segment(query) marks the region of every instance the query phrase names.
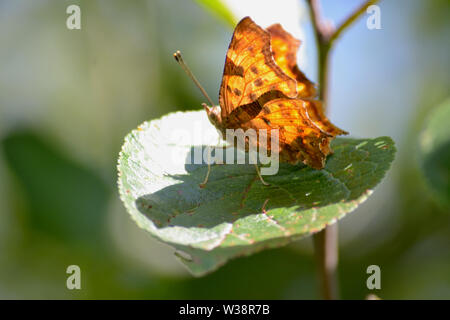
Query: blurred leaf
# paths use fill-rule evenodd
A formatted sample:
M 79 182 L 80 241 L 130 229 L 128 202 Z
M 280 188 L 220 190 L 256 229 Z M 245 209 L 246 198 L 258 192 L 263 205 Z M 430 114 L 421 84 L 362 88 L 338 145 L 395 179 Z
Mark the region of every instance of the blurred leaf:
M 202 150 L 202 143 L 185 141 L 173 131 L 184 132 L 184 138 L 199 128 L 210 128 L 205 112 L 172 113 L 159 120 L 146 122 L 127 136 L 119 158 L 119 189 L 123 202 L 136 223 L 162 241 L 178 249 L 180 258 L 194 274 L 200 275 L 213 270 L 233 257 L 247 255 L 266 248 L 280 246 L 320 230 L 339 219 L 362 203 L 384 176 L 394 158 L 395 149 L 393 141 L 387 137 L 372 139 L 337 139 L 333 145 L 335 153 L 329 157 L 324 170 L 314 170 L 303 165 L 294 166 L 282 164 L 277 175 L 264 177 L 271 186 L 263 186 L 257 177 L 253 165 L 217 165 L 212 167 L 210 179 L 204 189 L 198 188 L 207 170 L 206 165 L 185 164 L 197 150 Z
M 418 11 L 417 24 L 419 32 L 426 32 L 429 34 L 436 35 L 436 31 L 437 32 L 444 30 L 449 27 L 449 22 L 448 17 L 450 13 L 450 2 L 447 0 L 433 0 L 431 1 L 421 2 L 422 7 Z
M 52 147 L 42 138 L 31 132 L 25 131 L 10 134 L 2 142 L 6 161 L 23 189 L 28 200 L 26 221 L 33 230 L 43 233 L 60 241 L 77 246 L 84 244 L 87 249 L 104 243 L 103 239 L 104 222 L 109 191 L 101 179 L 93 172 L 65 157 Z
M 450 127 L 449 123 L 450 119 L 450 99 L 447 99 L 444 103 L 434 109 L 431 113 L 426 121 L 425 126 L 420 136 L 420 160 L 427 182 L 431 189 L 440 201 L 447 205 L 450 205 Z
M 203 7 L 224 21 L 232 28 L 236 27 L 237 22 L 231 11 L 223 3 L 221 0 L 194 0 L 198 3 Z
M 235 259 L 218 270 L 201 278 L 188 278 L 186 282 L 189 286 L 190 293 L 186 296 L 190 299 L 309 299 L 319 299 L 319 294 L 315 276 L 316 268 L 315 261 L 310 253 L 305 253 L 294 250 L 292 246 L 286 246 L 275 250 L 266 250 L 243 259 Z M 236 286 L 240 283 L 246 283 L 237 290 Z M 270 274 L 267 273 L 270 268 Z

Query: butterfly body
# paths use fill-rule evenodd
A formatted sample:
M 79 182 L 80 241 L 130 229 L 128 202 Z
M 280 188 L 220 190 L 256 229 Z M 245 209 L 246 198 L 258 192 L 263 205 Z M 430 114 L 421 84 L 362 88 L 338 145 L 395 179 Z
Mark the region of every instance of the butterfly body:
M 266 30 L 262 29 L 247 16 L 239 22 L 235 30 L 227 53 L 219 96 L 219 106 L 205 107 L 208 117 L 213 125 L 226 137 L 226 129 L 254 129 L 258 135 L 261 129 L 265 129 L 268 134 L 267 151 L 270 151 L 271 130 L 278 129 L 279 160 L 293 164 L 301 162 L 316 169 L 322 169 L 325 164 L 326 156 L 331 153 L 330 142 L 335 136 L 347 133 L 333 125 L 325 116 L 323 112 L 321 102 L 315 99 L 316 89 L 313 83 L 307 79 L 297 66 L 296 55 L 300 42 L 283 29 L 279 24 L 273 25 Z

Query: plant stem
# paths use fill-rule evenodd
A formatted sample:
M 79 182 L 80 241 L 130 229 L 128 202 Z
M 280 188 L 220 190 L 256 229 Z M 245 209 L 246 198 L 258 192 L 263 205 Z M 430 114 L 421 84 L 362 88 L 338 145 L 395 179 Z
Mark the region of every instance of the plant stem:
M 319 95 L 319 99 L 322 100 L 322 104 L 325 112 L 326 112 L 328 99 L 328 81 L 327 81 L 329 74 L 328 68 L 329 66 L 329 54 L 331 47 L 328 43 L 318 43 L 318 71 Z
M 347 19 L 336 28 L 334 28 L 328 23 L 324 21 L 320 11 L 320 5 L 319 0 L 307 0 L 317 45 L 318 63 L 318 73 L 319 97 L 323 103 L 324 112 L 326 112 L 328 99 L 328 86 L 329 66 L 330 60 L 329 55 L 335 42 L 345 29 L 346 29 L 364 13 L 369 6 L 375 4 L 378 0 L 368 0 L 351 14 Z M 338 285 L 337 276 L 338 254 L 338 228 L 337 223 L 327 227 L 321 231 L 313 235 L 313 239 L 321 285 L 321 290 L 323 298 L 327 300 L 338 299 Z
M 370 5 L 372 5 L 378 2 L 378 0 L 368 0 L 347 17 L 336 29 L 329 23 L 323 20 L 321 13 L 319 0 L 307 0 L 316 40 L 318 55 L 318 82 L 320 90 L 319 93 L 319 97 L 323 102 L 324 111 L 326 111 L 327 106 L 328 82 L 328 77 L 329 73 L 328 69 L 329 65 L 329 54 L 332 49 L 335 42 L 345 29 L 346 29 L 362 15 Z
M 372 5 L 376 4 L 379 0 L 368 0 L 363 4 L 349 16 L 345 19 L 343 23 L 338 27 L 336 29 L 330 37 L 329 42 L 333 43 L 334 40 L 338 38 L 343 31 L 355 21 L 363 14 L 365 13 L 367 8 Z
M 328 300 L 333 300 L 338 299 L 338 284 L 337 277 L 338 253 L 338 226 L 337 223 L 327 227 L 323 230 L 313 235 L 314 247 L 318 267 L 318 271 L 320 279 L 320 286 L 323 299 Z

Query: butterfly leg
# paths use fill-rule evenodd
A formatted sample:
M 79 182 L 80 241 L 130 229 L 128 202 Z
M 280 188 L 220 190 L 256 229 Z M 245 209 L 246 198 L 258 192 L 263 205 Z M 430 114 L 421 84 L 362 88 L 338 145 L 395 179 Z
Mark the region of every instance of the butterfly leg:
M 255 164 L 256 171 L 259 178 L 262 184 L 266 186 L 267 186 L 271 185 L 263 180 L 265 179 L 263 179 L 258 166 L 259 165 Z
M 211 151 L 209 145 L 208 148 L 208 159 L 207 164 L 208 166 L 207 173 L 205 177 L 203 182 L 199 184 L 199 186 L 200 188 L 204 188 L 206 185 L 207 181 L 208 181 L 211 169 L 210 158 L 211 160 Z
M 207 173 L 203 182 L 199 184 L 200 188 L 204 188 L 205 187 L 209 177 L 211 169 L 211 165 L 209 164 L 208 163 L 208 168 Z
M 200 185 L 199 183 L 200 188 L 204 188 L 205 187 L 209 177 L 211 169 L 211 163 L 210 165 L 211 155 L 211 151 L 210 146 L 206 147 L 208 148 L 208 168 L 207 173 L 204 180 Z M 218 141 L 216 147 L 220 147 L 221 145 L 221 139 L 219 136 Z M 216 164 L 224 164 L 222 163 L 217 163 L 216 161 Z M 205 103 L 204 106 L 206 106 Z

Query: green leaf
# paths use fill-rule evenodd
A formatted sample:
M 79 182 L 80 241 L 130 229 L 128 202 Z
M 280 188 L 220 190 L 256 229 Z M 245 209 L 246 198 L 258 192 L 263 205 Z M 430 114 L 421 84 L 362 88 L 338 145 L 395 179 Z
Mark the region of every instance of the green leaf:
M 450 118 L 450 99 L 447 99 L 446 101 L 434 109 L 426 120 L 425 126 L 420 136 L 420 161 L 427 183 L 438 201 L 446 206 L 450 205 L 450 128 L 449 124 Z
M 227 23 L 232 29 L 236 26 L 237 22 L 234 16 L 230 10 L 223 3 L 221 0 L 195 0 L 197 3 Z
M 107 212 L 108 200 L 111 192 L 96 172 L 77 163 L 63 154 L 49 143 L 45 138 L 31 131 L 23 130 L 9 133 L 0 143 L 6 162 L 17 180 L 27 202 L 27 209 L 24 213 L 26 222 L 31 229 L 65 244 L 89 250 L 98 250 L 103 249 L 107 246 L 106 235 L 103 231 Z
M 130 214 L 137 224 L 156 238 L 176 248 L 176 254 L 194 275 L 200 275 L 212 271 L 232 258 L 253 253 L 266 248 L 278 247 L 318 231 L 335 222 L 354 209 L 370 195 L 371 191 L 382 179 L 394 158 L 395 149 L 393 141 L 388 137 L 372 139 L 336 139 L 333 144 L 334 154 L 329 156 L 325 169 L 318 171 L 302 165 L 281 164 L 277 175 L 263 177 L 271 186 L 264 186 L 257 177 L 254 166 L 237 164 L 212 166 L 209 180 L 205 188 L 198 187 L 206 175 L 207 166 L 187 164 L 184 159 L 190 158 L 197 148 L 201 148 L 208 134 L 199 134 L 199 127 L 214 131 L 204 111 L 171 113 L 158 120 L 146 122 L 126 136 L 118 162 L 119 179 L 118 184 L 121 198 Z M 191 142 L 187 138 L 192 132 L 194 137 Z

